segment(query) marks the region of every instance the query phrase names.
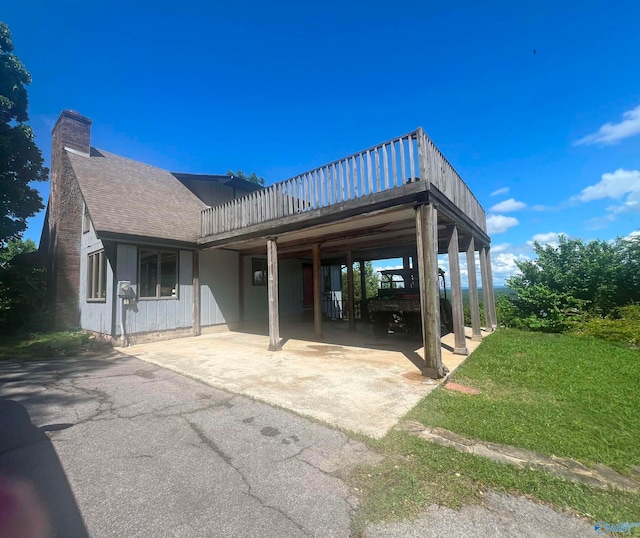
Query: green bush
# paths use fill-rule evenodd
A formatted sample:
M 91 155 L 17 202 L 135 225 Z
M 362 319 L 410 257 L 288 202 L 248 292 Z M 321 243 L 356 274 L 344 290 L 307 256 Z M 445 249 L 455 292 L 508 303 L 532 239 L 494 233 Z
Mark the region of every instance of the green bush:
M 14 334 L 21 333 L 27 330 L 43 330 L 47 328 L 50 322 L 50 316 L 46 307 L 46 270 L 39 266 L 14 266 L 8 265 L 0 268 L 0 331 L 5 334 Z
M 472 325 L 471 316 L 471 309 L 469 304 L 464 304 L 463 306 L 464 320 L 465 326 L 469 327 Z M 479 311 L 480 315 L 481 325 L 485 325 L 485 315 L 483 302 L 479 300 Z
M 578 323 L 586 331 L 599 331 L 603 333 L 622 331 L 620 338 L 633 338 L 633 329 L 628 334 L 628 323 L 609 326 L 611 322 L 620 317 L 620 307 L 640 301 L 640 236 L 627 239 L 618 239 L 613 242 L 597 241 L 586 243 L 579 239 L 569 239 L 565 236 L 560 236 L 558 245 L 542 245 L 534 242 L 534 249 L 538 259 L 516 262 L 521 273 L 508 279 L 507 285 L 516 295 L 500 302 L 500 324 L 519 329 L 549 332 L 564 332 L 573 329 Z
M 575 328 L 575 332 L 582 335 L 595 337 L 631 346 L 640 347 L 640 305 L 629 305 L 618 309 L 611 317 L 605 318 L 592 318 L 577 324 Z

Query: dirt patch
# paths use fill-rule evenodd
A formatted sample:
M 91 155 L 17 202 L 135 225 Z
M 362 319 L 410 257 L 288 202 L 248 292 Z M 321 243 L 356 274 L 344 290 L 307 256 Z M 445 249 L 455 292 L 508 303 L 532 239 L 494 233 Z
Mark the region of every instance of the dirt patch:
M 476 389 L 457 383 L 450 382 L 445 384 L 444 388 L 448 390 L 459 392 L 466 394 L 475 395 L 481 392 L 477 389 Z

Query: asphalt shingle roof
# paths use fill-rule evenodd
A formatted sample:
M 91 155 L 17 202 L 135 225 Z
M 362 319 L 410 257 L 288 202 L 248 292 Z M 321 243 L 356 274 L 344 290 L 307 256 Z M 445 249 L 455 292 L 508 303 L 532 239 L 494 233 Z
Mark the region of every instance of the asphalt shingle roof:
M 195 243 L 200 234 L 200 211 L 207 206 L 168 171 L 103 151 L 92 148 L 89 157 L 66 151 L 89 211 L 90 217 L 98 235 L 102 232 L 114 233 Z

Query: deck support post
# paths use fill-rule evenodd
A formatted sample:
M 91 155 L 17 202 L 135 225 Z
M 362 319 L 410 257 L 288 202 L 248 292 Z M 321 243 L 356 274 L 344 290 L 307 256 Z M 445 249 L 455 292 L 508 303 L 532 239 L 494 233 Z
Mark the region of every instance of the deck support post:
M 444 370 L 441 357 L 440 322 L 439 303 L 440 296 L 439 289 L 437 253 L 438 248 L 437 225 L 437 210 L 432 203 L 420 205 L 416 208 L 416 227 L 418 267 L 420 287 L 422 327 L 425 362 L 422 375 L 436 379 L 444 377 Z
M 192 274 L 193 304 L 192 317 L 192 332 L 193 336 L 199 336 L 201 333 L 201 319 L 200 298 L 201 294 L 199 276 L 199 252 L 194 250 L 193 254 L 192 265 L 193 263 Z
M 348 310 L 348 326 L 350 331 L 356 331 L 355 312 L 355 303 L 354 282 L 353 263 L 352 252 L 347 250 L 347 288 Z
M 482 285 L 483 305 L 485 320 L 485 329 L 488 331 L 492 331 L 494 326 L 491 307 L 490 296 L 492 288 L 489 281 L 487 262 L 487 248 L 483 245 L 480 250 L 479 255 L 480 261 Z
M 276 351 L 280 350 L 279 317 L 278 290 L 278 269 L 277 244 L 275 238 L 267 238 L 267 258 L 268 280 L 268 297 L 269 319 L 269 351 Z
M 316 338 L 321 339 L 323 335 L 322 332 L 322 314 L 321 291 L 321 271 L 320 248 L 320 244 L 314 244 L 312 248 L 313 260 L 313 278 L 314 300 L 314 333 Z
M 492 330 L 497 330 L 497 315 L 495 301 L 495 295 L 493 283 L 492 268 L 492 263 L 490 253 L 490 247 L 486 247 L 487 267 L 487 272 L 489 288 L 489 296 L 491 315 L 491 326 Z
M 471 236 L 466 252 L 469 289 L 469 294 L 472 329 L 471 341 L 478 341 L 482 340 L 481 332 L 479 306 L 478 292 L 476 272 L 475 249 L 475 240 Z
M 455 341 L 453 354 L 468 355 L 465 336 L 464 318 L 459 257 L 459 242 L 457 226 L 453 225 L 449 231 L 448 252 L 451 292 L 451 299 L 453 323 Z
M 361 291 L 360 312 L 360 317 L 361 321 L 365 322 L 369 321 L 367 306 L 367 299 L 366 276 L 366 268 L 364 259 L 359 261 L 360 275 L 360 287 Z

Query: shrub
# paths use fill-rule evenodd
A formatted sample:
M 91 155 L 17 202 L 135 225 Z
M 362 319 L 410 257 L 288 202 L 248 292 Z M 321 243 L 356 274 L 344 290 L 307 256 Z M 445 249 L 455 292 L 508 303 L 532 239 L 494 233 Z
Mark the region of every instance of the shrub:
M 619 343 L 630 346 L 640 347 L 640 305 L 629 305 L 618 309 L 616 313 L 607 318 L 592 318 L 576 325 L 575 332 L 582 335 L 595 337 Z

